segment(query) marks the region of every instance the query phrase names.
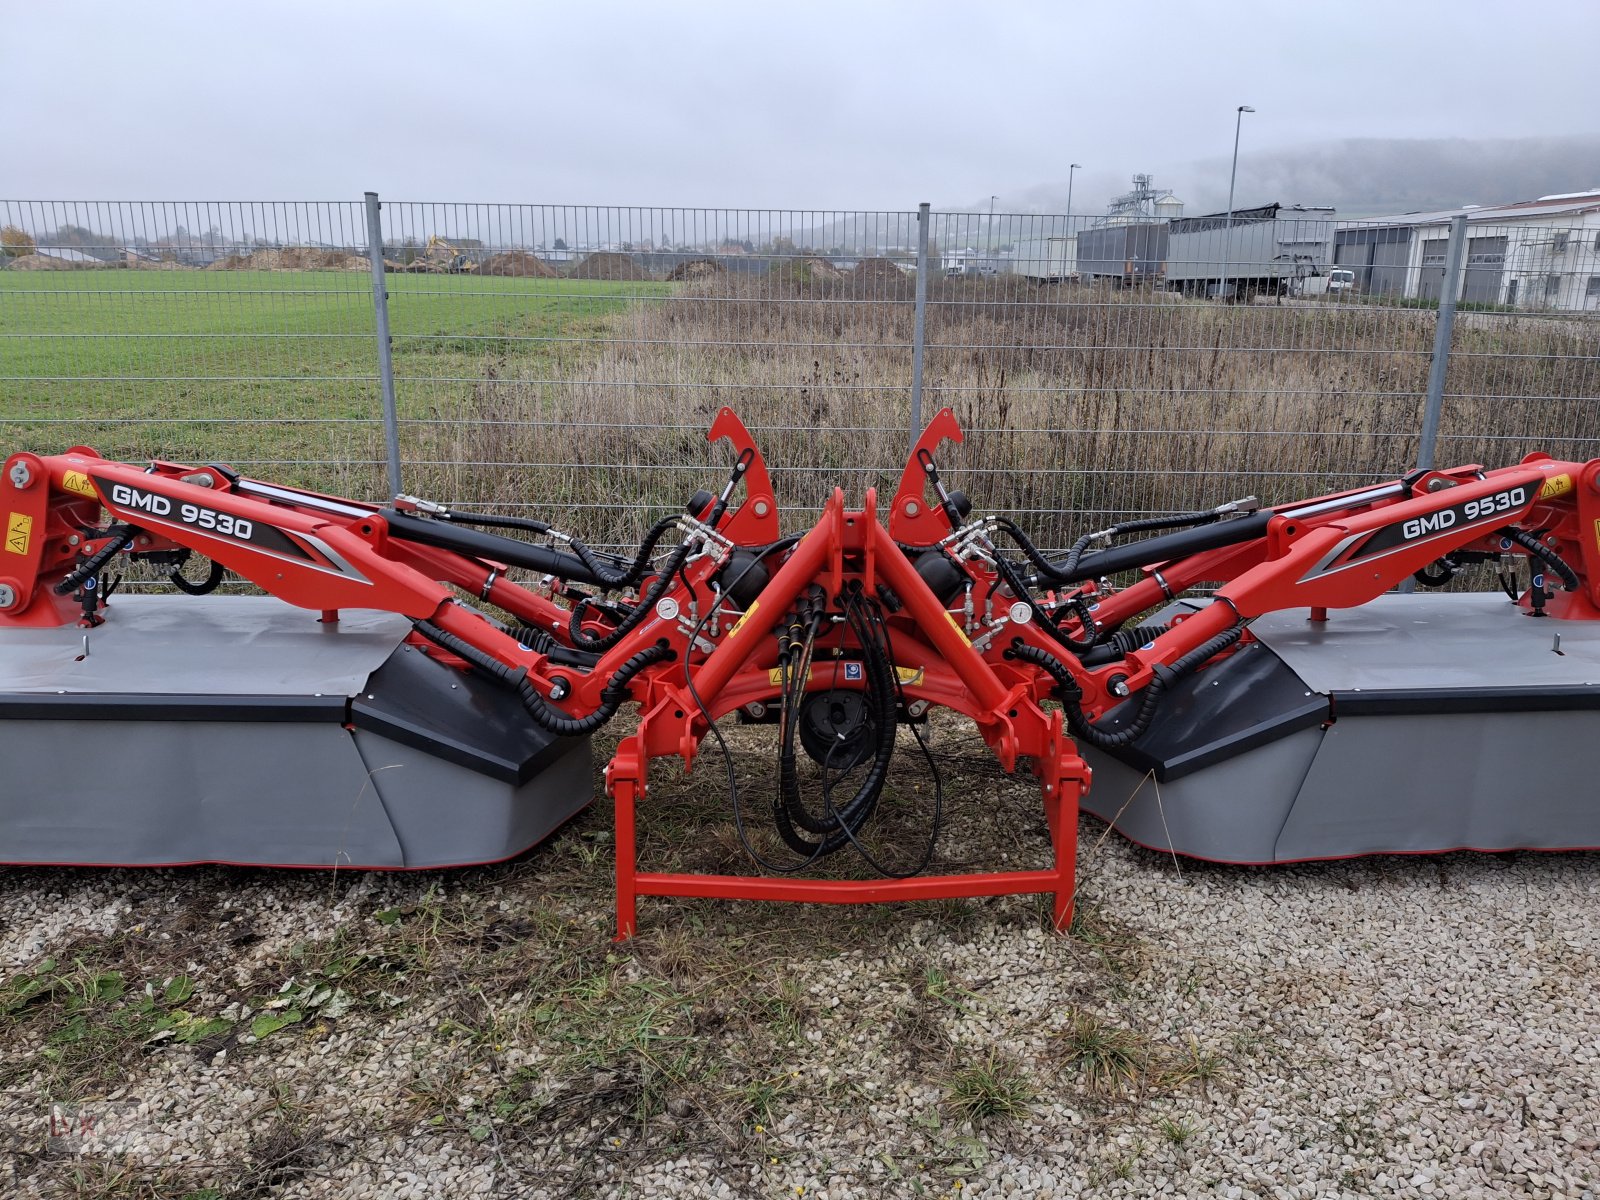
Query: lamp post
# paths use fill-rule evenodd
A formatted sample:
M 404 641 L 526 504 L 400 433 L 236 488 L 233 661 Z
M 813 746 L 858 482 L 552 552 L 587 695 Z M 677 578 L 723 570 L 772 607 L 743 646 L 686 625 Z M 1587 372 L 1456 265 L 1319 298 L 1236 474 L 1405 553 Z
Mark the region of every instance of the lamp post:
M 1072 197 L 1074 177 L 1076 170 L 1081 169 L 1081 164 L 1071 163 L 1069 166 L 1069 185 L 1067 201 L 1067 215 L 1070 221 L 1073 212 L 1072 205 Z
M 1236 108 L 1236 132 L 1234 145 L 1226 223 L 1225 227 L 1228 232 L 1225 237 L 1223 270 L 1220 294 L 1226 297 L 1228 284 L 1226 255 L 1231 248 L 1231 231 L 1233 220 L 1235 187 L 1240 136 L 1243 113 L 1255 113 L 1254 107 L 1242 105 Z

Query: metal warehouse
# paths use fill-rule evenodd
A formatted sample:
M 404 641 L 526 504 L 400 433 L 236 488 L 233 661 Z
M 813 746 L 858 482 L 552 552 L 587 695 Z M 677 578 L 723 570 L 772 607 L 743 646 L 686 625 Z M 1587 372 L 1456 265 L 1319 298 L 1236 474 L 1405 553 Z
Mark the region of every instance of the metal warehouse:
M 1525 309 L 1600 310 L 1600 188 L 1583 192 L 1548 195 L 1535 200 L 1492 206 L 1474 206 L 1342 222 L 1335 233 L 1334 264 L 1353 269 L 1358 293 L 1426 300 L 1439 298 L 1445 273 L 1450 222 L 1463 213 L 1468 220 L 1468 241 L 1460 301 Z

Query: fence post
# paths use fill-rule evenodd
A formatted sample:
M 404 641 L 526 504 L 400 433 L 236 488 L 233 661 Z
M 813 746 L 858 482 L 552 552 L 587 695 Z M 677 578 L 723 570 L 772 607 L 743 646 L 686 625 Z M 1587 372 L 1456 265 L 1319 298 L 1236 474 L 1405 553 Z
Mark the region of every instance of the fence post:
M 402 494 L 399 441 L 385 272 L 379 195 L 370 191 L 365 193 L 368 251 L 373 289 L 379 368 L 387 458 L 387 473 L 389 497 Z
M 918 211 L 918 231 L 912 376 L 910 419 L 910 441 L 914 445 L 922 430 L 922 403 L 928 268 L 928 252 L 930 213 L 930 202 L 921 202 Z
M 1435 448 L 1440 422 L 1443 392 L 1446 378 L 1466 246 L 1467 215 L 1463 213 L 1453 217 L 1450 230 L 1444 279 L 1442 285 L 1435 337 L 1428 380 L 1417 464 L 1419 468 L 1430 469 L 1434 466 Z

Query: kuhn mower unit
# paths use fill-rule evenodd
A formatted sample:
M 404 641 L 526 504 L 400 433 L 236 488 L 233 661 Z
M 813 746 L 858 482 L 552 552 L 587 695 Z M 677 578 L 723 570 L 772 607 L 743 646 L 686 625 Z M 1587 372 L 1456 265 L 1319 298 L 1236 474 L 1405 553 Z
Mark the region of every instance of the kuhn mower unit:
M 0 480 L 0 861 L 15 863 L 239 863 L 333 867 L 430 867 L 506 859 L 542 839 L 592 799 L 589 735 L 630 702 L 639 714 L 605 771 L 615 806 L 619 933 L 631 933 L 639 894 L 851 902 L 1029 892 L 1053 893 L 1058 923 L 1070 916 L 1079 800 L 1138 841 L 1196 856 L 1251 863 L 1388 851 L 1600 846 L 1600 810 L 1586 790 L 1600 770 L 1600 466 L 1533 455 L 1513 468 L 1418 471 L 1387 484 L 1268 509 L 1248 500 L 1090 533 L 1055 560 L 1004 515 L 982 516 L 941 481 L 934 456 L 961 432 L 947 411 L 926 427 L 887 506 L 870 489 L 857 508 L 835 489 L 811 529 L 784 537 L 766 466 L 744 426 L 724 409 L 710 431 L 736 455 L 727 483 L 655 525 L 631 560 L 598 553 L 540 520 L 461 511 L 406 496 L 380 507 L 246 479 L 221 466 L 125 465 L 78 447 L 60 455 L 12 454 Z M 914 871 L 883 868 L 864 833 L 880 801 L 902 724 L 917 736 L 931 706 L 969 717 L 1007 772 L 1025 764 L 1040 782 L 1054 865 L 993 874 L 929 875 L 934 843 Z M 638 872 L 634 827 L 654 758 L 694 759 L 720 716 L 773 724 L 779 767 L 771 796 L 741 796 L 729 769 L 732 818 L 762 875 L 699 875 Z M 1411 577 L 1440 586 L 1464 563 L 1497 562 L 1510 596 L 1384 594 Z M 126 560 L 151 564 L 183 595 L 117 594 L 112 573 Z M 861 853 L 877 876 L 863 882 L 801 878 L 820 858 L 848 848 Z M 774 862 L 744 836 L 759 803 L 789 854 Z M 267 596 L 209 596 L 231 571 Z M 821 779 L 804 780 L 799 753 L 818 763 Z

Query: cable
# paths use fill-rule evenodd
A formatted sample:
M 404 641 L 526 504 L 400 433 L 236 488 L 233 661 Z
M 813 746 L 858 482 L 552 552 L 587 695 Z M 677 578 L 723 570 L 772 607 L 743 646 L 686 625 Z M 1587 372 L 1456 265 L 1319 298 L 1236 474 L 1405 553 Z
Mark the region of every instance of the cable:
M 841 820 L 840 827 L 857 853 L 872 869 L 885 878 L 900 879 L 912 878 L 922 873 L 932 861 L 942 827 L 942 776 L 920 729 L 913 723 L 912 732 L 934 777 L 934 811 L 927 840 L 920 858 L 915 866 L 904 870 L 896 870 L 883 865 L 857 838 L 849 825 Z M 867 620 L 882 641 L 882 646 L 894 683 L 894 698 L 900 706 L 904 704 L 904 691 L 894 667 L 892 634 L 879 606 L 873 601 L 868 601 Z M 823 764 L 823 795 L 829 811 L 833 811 L 830 784 L 827 777 L 828 761 Z M 828 760 L 844 744 L 840 742 L 830 749 Z M 891 716 L 895 714 L 896 704 L 890 703 Z M 889 727 L 892 731 L 897 728 L 897 721 Z
M 608 651 L 646 619 L 671 583 L 672 577 L 682 569 L 687 560 L 691 546 L 688 540 L 677 547 L 663 569 L 632 610 L 611 632 L 597 637 L 589 635 L 582 627 L 582 615 L 589 602 L 587 597 L 573 608 L 569 623 L 569 636 L 577 648 L 589 651 Z
M 558 736 L 575 737 L 591 733 L 609 721 L 628 694 L 628 687 L 633 677 L 646 667 L 675 657 L 675 653 L 665 641 L 646 647 L 622 663 L 603 689 L 599 706 L 583 717 L 572 717 L 551 706 L 549 702 L 535 691 L 527 676 L 526 668 L 508 666 L 464 639 L 425 620 L 413 623 L 418 632 L 479 669 L 492 679 L 517 693 L 530 717 L 543 729 Z
M 684 656 L 684 676 L 687 689 L 720 748 L 725 766 L 731 810 L 737 836 L 746 854 L 760 868 L 776 874 L 795 874 L 809 867 L 819 856 L 815 854 L 803 861 L 792 865 L 780 864 L 767 859 L 754 846 L 745 827 L 733 757 L 725 738 L 695 685 L 691 669 L 692 649 L 715 609 L 709 607 L 692 631 L 689 641 L 691 653 Z M 721 593 L 725 596 L 732 592 L 750 571 L 769 554 L 792 547 L 802 539 L 791 535 L 755 552 L 753 558 Z
M 182 562 L 173 564 L 167 577 L 169 582 L 179 591 L 192 596 L 206 595 L 216 590 L 225 577 L 226 571 L 221 563 L 213 559 L 210 563 L 209 573 L 203 581 L 195 583 L 185 578 L 181 573 Z M 183 561 L 187 561 L 188 556 L 186 552 Z
M 1064 665 L 1043 649 L 1015 643 L 1005 653 L 1006 657 L 1030 662 L 1046 671 L 1056 683 L 1056 695 L 1061 702 L 1071 731 L 1077 738 L 1103 749 L 1113 749 L 1128 745 L 1145 733 L 1159 706 L 1160 698 L 1171 684 L 1184 677 L 1239 640 L 1245 630 L 1243 624 L 1237 624 L 1211 638 L 1164 669 L 1156 667 L 1142 694 L 1139 707 L 1132 720 L 1118 731 L 1103 730 L 1090 721 L 1082 710 L 1083 689 Z
M 578 538 L 558 533 L 599 584 L 609 589 L 632 586 L 644 577 L 657 544 L 680 520 L 679 514 L 672 514 L 658 520 L 647 533 L 630 565 L 620 570 L 616 566 L 623 560 L 597 554 Z M 434 514 L 435 519 L 455 524 L 523 530 L 539 534 L 557 533 L 548 523 L 537 519 L 448 510 Z
M 1542 561 L 1562 579 L 1566 590 L 1575 591 L 1581 588 L 1581 578 L 1554 550 L 1547 546 L 1535 535 L 1513 527 L 1508 527 L 1499 531 L 1500 535 L 1509 539 L 1527 551 L 1529 555 Z
M 52 589 L 58 595 L 68 595 L 76 589 L 86 580 L 99 572 L 110 559 L 127 547 L 139 531 L 135 526 L 123 524 L 108 527 L 104 534 L 111 538 L 99 551 L 84 560 Z

